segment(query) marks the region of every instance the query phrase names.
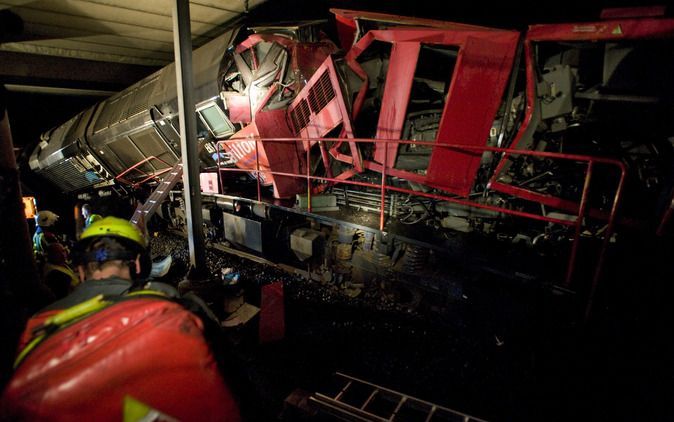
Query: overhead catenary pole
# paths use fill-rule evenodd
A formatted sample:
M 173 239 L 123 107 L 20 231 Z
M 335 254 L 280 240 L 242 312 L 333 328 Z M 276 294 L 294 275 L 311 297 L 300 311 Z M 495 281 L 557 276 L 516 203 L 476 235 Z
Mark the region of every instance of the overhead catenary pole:
M 207 273 L 205 254 L 205 244 L 202 226 L 201 199 L 199 179 L 199 162 L 196 136 L 197 132 L 193 83 L 192 49 L 189 4 L 189 0 L 174 0 L 173 9 L 173 24 L 174 46 L 180 128 L 181 150 L 183 168 L 184 198 L 185 202 L 190 260 L 192 267 L 192 275 L 187 278 L 195 278 L 204 277 Z

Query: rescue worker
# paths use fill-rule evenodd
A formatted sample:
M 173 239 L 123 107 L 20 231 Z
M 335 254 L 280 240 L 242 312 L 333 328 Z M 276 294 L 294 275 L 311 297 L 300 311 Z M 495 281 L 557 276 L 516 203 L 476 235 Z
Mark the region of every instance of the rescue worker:
M 84 226 L 85 228 L 89 227 L 92 223 L 101 219 L 102 217 L 101 215 L 93 213 L 92 210 L 91 206 L 89 204 L 85 204 L 83 205 L 82 206 L 82 215 L 84 219 Z
M 59 215 L 47 210 L 38 212 L 36 216 L 36 222 L 37 226 L 36 231 L 33 237 L 33 249 L 39 271 L 44 282 L 52 291 L 57 299 L 64 298 L 73 288 L 79 284 L 79 280 L 72 269 L 69 264 L 68 252 L 67 248 L 63 245 L 57 235 L 53 232 L 52 228 L 59 219 Z
M 177 292 L 168 285 L 158 291 L 143 284 L 144 290 L 137 290 L 151 267 L 146 239 L 136 226 L 125 220 L 114 217 L 105 217 L 85 229 L 73 251 L 79 275 L 84 281 L 71 294 L 42 310 L 29 321 L 22 337 L 13 375 L 0 400 L 0 420 L 155 420 L 213 420 L 240 421 L 238 405 L 221 375 L 205 335 L 205 318 L 200 319 L 195 305 L 206 306 L 187 297 L 179 298 Z
M 41 272 L 44 282 L 52 291 L 57 299 L 63 298 L 73 290 L 76 286 L 80 284 L 80 281 L 71 267 L 68 261 L 68 253 L 66 248 L 60 243 L 56 242 L 49 245 L 46 254 L 45 259 L 41 264 Z
M 37 258 L 45 255 L 49 244 L 54 242 L 58 242 L 58 239 L 50 228 L 54 226 L 60 217 L 51 211 L 47 210 L 37 212 L 35 218 L 36 226 L 36 230 L 33 236 L 33 251 Z
M 147 277 L 147 268 L 151 263 L 147 250 L 147 240 L 136 226 L 125 220 L 114 217 L 107 217 L 99 220 L 84 230 L 73 252 L 77 267 L 77 272 L 81 283 L 70 295 L 48 306 L 45 310 L 64 309 L 92 298 L 100 294 L 111 295 L 119 295 L 128 291 L 131 287 L 133 280 Z

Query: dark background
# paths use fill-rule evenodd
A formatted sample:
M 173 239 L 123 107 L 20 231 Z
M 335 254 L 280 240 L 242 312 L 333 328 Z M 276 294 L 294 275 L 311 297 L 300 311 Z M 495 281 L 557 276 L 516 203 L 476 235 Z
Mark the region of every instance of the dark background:
M 553 329 L 547 324 L 532 324 L 531 330 L 521 335 L 534 343 L 539 353 L 531 357 L 524 354 L 530 349 L 511 346 L 514 342 L 508 342 L 505 348 L 484 359 L 490 371 L 461 367 L 455 372 L 474 383 L 473 389 L 463 393 L 475 402 L 458 401 L 467 410 L 478 410 L 494 419 L 517 420 L 522 418 L 498 417 L 503 409 L 521 407 L 510 414 L 520 416 L 536 406 L 540 407 L 539 420 L 671 420 L 674 415 L 674 372 L 672 361 L 674 354 L 673 306 L 672 242 L 658 243 L 635 232 L 610 258 L 606 278 L 611 289 L 596 306 L 597 312 L 591 324 L 580 330 Z M 251 13 L 251 22 L 263 23 L 303 19 L 330 19 L 329 7 L 373 11 L 522 30 L 529 24 L 597 20 L 602 7 L 636 7 L 639 3 L 624 1 L 546 2 L 528 3 L 513 1 L 499 3 L 422 1 L 401 2 L 385 1 L 270 1 Z M 7 96 L 7 105 L 15 146 L 29 151 L 44 131 L 61 124 L 80 111 L 100 101 L 101 97 L 64 96 L 10 92 Z M 401 341 L 393 335 L 389 344 L 374 336 L 360 320 L 373 315 L 353 316 L 358 329 L 348 332 L 368 341 L 351 342 L 364 348 L 373 345 L 370 360 L 363 359 L 361 370 L 367 372 L 367 364 L 377 361 L 381 345 L 400 348 L 412 358 L 399 364 L 410 372 L 400 372 L 398 378 L 391 377 L 391 385 L 396 387 L 414 376 L 406 363 L 428 359 L 415 336 L 401 348 Z M 327 320 L 325 307 L 321 304 L 301 319 L 315 322 L 315 329 L 300 333 L 307 343 L 298 350 L 309 355 L 315 346 L 308 339 L 336 323 Z M 455 329 L 428 334 L 430 351 L 438 340 L 449 343 L 469 359 L 475 352 L 467 341 L 459 336 L 466 333 Z M 42 210 L 50 206 L 65 219 L 71 218 L 72 209 L 59 193 L 51 189 L 41 189 Z M 508 320 L 513 315 L 489 315 L 497 310 L 507 313 L 499 296 L 500 303 L 473 310 L 475 321 Z M 25 174 L 25 192 L 48 186 Z M 528 380 L 524 379 L 513 362 L 536 369 Z M 418 395 L 431 398 L 433 387 L 419 383 Z M 526 397 L 530 400 L 508 403 L 510 396 Z M 342 346 L 331 338 L 333 350 Z M 333 355 L 326 355 L 325 362 L 334 362 Z M 340 308 L 328 316 L 344 314 Z M 279 356 L 275 354 L 268 359 L 276 362 Z M 480 402 L 480 393 L 484 393 L 484 403 Z M 456 378 L 446 383 L 456 383 L 461 379 Z M 531 381 L 531 385 L 523 388 L 525 381 Z M 389 320 L 379 323 L 386 328 Z

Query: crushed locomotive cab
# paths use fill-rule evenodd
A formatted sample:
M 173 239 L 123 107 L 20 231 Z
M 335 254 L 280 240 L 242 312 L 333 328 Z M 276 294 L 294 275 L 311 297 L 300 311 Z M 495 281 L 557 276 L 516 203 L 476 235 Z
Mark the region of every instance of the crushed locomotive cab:
M 321 29 L 323 21 L 251 28 L 250 35 L 236 27 L 194 52 L 195 94 L 201 156 L 205 230 L 209 239 L 303 271 L 306 277 L 327 282 L 361 283 L 401 273 L 422 287 L 448 294 L 453 289 L 428 269 L 449 259 L 527 279 L 540 279 L 581 291 L 589 287 L 589 277 L 599 278 L 605 250 L 624 226 L 652 231 L 670 224 L 673 188 L 674 126 L 670 118 L 674 101 L 674 57 L 663 53 L 674 48 L 674 19 L 659 17 L 619 17 L 592 23 L 533 25 L 525 33 L 455 23 L 334 9 L 339 40 L 330 40 Z M 145 186 L 156 187 L 180 159 L 174 68 L 172 64 L 46 133 L 31 157 L 30 168 L 70 194 L 85 196 L 96 189 L 126 196 Z M 184 221 L 180 189 L 174 189 L 156 213 L 178 229 Z M 517 270 L 514 256 L 532 269 L 537 258 L 541 272 Z M 588 275 L 581 271 L 590 262 L 600 262 Z M 593 246 L 587 257 L 577 251 Z

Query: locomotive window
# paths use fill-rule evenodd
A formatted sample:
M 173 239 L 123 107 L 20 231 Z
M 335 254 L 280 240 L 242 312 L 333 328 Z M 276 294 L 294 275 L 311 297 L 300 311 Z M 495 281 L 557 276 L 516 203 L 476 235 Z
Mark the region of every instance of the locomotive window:
M 224 114 L 215 103 L 200 110 L 198 112 L 204 122 L 216 137 L 224 137 L 231 136 L 234 132 L 234 127 Z

